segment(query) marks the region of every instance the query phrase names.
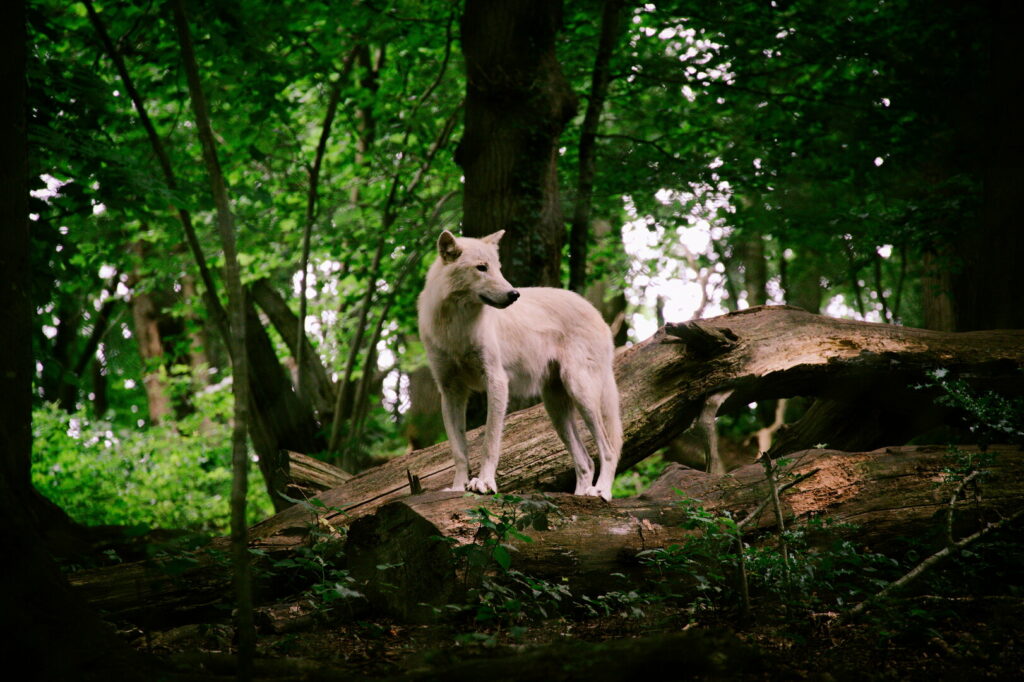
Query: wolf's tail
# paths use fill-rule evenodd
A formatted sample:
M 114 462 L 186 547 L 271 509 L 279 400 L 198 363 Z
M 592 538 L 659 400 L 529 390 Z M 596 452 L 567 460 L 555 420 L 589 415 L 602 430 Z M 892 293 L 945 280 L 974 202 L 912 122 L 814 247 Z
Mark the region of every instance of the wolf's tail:
M 601 417 L 610 446 L 617 463 L 621 453 L 623 442 L 623 430 L 618 389 L 612 372 L 609 368 L 601 398 Z

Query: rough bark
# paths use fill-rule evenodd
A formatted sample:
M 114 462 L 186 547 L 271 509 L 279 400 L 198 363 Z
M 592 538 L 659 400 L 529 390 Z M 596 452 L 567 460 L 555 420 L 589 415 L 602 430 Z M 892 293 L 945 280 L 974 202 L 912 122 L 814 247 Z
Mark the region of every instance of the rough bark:
M 617 354 L 615 368 L 621 399 L 625 441 L 620 471 L 647 457 L 691 425 L 709 397 L 726 389 L 734 392 L 722 406 L 724 411 L 759 400 L 799 395 L 812 396 L 876 385 L 887 391 L 919 383 L 924 372 L 941 365 L 981 386 L 1010 387 L 1024 364 L 1024 331 L 946 333 L 826 318 L 797 309 L 777 306 L 756 308 L 711 319 L 666 327 L 649 339 Z M 572 463 L 551 427 L 542 405 L 510 414 L 506 423 L 502 461 L 497 472 L 500 491 L 569 490 L 574 476 Z M 386 462 L 321 495 L 324 504 L 346 511 L 332 515 L 332 523 L 342 524 L 408 493 L 407 471 L 417 476 L 427 490 L 448 487 L 454 474 L 446 442 Z M 270 547 L 290 544 L 308 519 L 302 510 L 288 509 L 253 528 L 254 540 Z M 933 408 L 932 395 L 907 389 L 901 395 L 924 413 Z M 483 430 L 468 433 L 472 464 L 477 465 Z M 864 449 L 895 444 L 883 432 Z M 846 449 L 845 444 L 830 436 L 820 439 L 836 449 Z
M 318 493 L 341 485 L 351 479 L 352 475 L 328 463 L 301 453 L 289 452 L 290 472 L 292 487 L 298 489 L 308 496 L 314 496 Z
M 560 286 L 561 251 L 565 230 L 558 189 L 557 164 L 560 133 L 576 109 L 576 100 L 559 66 L 554 43 L 562 22 L 562 3 L 548 0 L 509 1 L 468 0 L 461 21 L 461 35 L 467 73 L 467 91 L 464 136 L 456 152 L 456 160 L 464 172 L 464 235 L 478 238 L 502 229 L 507 231 L 500 248 L 504 275 L 516 286 L 542 285 Z
M 699 500 L 706 509 L 740 520 L 751 517 L 745 529 L 753 532 L 751 539 L 778 526 L 775 512 L 766 503 L 771 493 L 760 462 L 738 469 L 726 477 L 673 465 L 641 498 L 605 501 L 562 494 L 548 496 L 560 512 L 549 515 L 549 529 L 525 531 L 533 540 L 527 543 L 511 539 L 513 568 L 531 576 L 568 583 L 573 589 L 591 593 L 622 588 L 622 574 L 634 580 L 649 572 L 638 558 L 638 552 L 685 542 L 699 531 L 682 529 L 685 511 L 676 503 L 681 497 Z M 857 527 L 840 528 L 836 534 L 875 550 L 897 549 L 904 538 L 932 539 L 941 546 L 944 528 L 942 519 L 956 480 L 943 484 L 956 461 L 944 446 L 910 446 L 858 453 L 814 449 L 795 454 L 790 466 L 782 466 L 783 480 L 806 477 L 780 494 L 781 513 L 786 526 L 820 515 Z M 439 606 L 449 602 L 461 583 L 449 544 L 437 541 L 440 536 L 462 544 L 474 543 L 479 524 L 467 511 L 484 505 L 496 516 L 504 511 L 494 498 L 469 496 L 452 492 L 432 492 L 391 503 L 351 524 L 346 551 L 354 577 L 373 583 L 379 564 L 401 564 L 387 572 L 388 589 L 369 593 L 372 602 L 403 618 L 422 619 L 423 603 Z M 977 459 L 980 475 L 972 500 L 957 511 L 958 526 L 965 531 L 1024 506 L 1020 482 L 1024 476 L 1024 450 L 1016 446 L 992 447 L 986 460 L 975 446 L 962 449 Z
M 775 515 L 767 505 L 768 491 L 762 466 L 754 462 L 723 477 L 672 464 L 642 497 L 611 501 L 554 493 L 545 497 L 558 507 L 561 515 L 549 514 L 550 530 L 527 530 L 534 542 L 516 544 L 512 566 L 531 575 L 569 582 L 574 589 L 593 592 L 623 587 L 618 572 L 634 579 L 646 573 L 636 556 L 639 551 L 685 541 L 695 533 L 678 527 L 685 517 L 677 502 L 681 497 L 698 500 L 705 509 L 741 520 L 751 517 L 745 528 L 753 542 L 775 528 Z M 877 551 L 899 551 L 908 536 L 943 543 L 945 510 L 955 481 L 945 483 L 947 469 L 958 464 L 945 446 L 905 446 L 860 453 L 814 450 L 793 454 L 781 480 L 807 476 L 781 494 L 781 505 L 787 526 L 821 514 L 856 526 L 838 531 L 846 538 Z M 353 575 L 372 584 L 367 587 L 374 606 L 416 621 L 430 616 L 427 604 L 442 605 L 461 588 L 450 548 L 435 538 L 448 536 L 461 545 L 473 541 L 477 527 L 466 512 L 483 505 L 500 514 L 496 499 L 454 492 L 435 491 L 394 501 L 351 523 L 346 552 Z M 220 598 L 229 581 L 224 564 L 206 559 L 182 573 L 174 573 L 172 564 L 141 562 L 79 572 L 70 581 L 93 606 L 129 620 L 164 623 L 187 622 Z M 973 496 L 956 511 L 956 532 L 968 533 L 985 522 L 1024 507 L 1024 451 L 1018 446 L 991 446 L 988 458 L 977 457 L 978 447 L 964 446 L 961 451 L 975 455 L 980 474 Z M 386 577 L 389 589 L 373 593 L 381 564 L 391 564 Z M 317 518 L 304 510 L 307 526 Z M 272 598 L 271 586 L 265 586 L 264 595 Z

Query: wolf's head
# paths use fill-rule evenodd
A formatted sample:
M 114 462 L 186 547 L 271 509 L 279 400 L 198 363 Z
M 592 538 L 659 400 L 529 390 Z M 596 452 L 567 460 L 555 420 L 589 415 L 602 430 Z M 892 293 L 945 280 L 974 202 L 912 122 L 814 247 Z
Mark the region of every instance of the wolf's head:
M 517 300 L 521 294 L 503 277 L 501 272 L 497 245 L 505 231 L 502 230 L 480 239 L 468 238 L 456 238 L 451 232 L 444 230 L 437 241 L 438 254 L 448 281 L 452 289 L 472 294 L 485 304 L 498 308 L 506 308 Z

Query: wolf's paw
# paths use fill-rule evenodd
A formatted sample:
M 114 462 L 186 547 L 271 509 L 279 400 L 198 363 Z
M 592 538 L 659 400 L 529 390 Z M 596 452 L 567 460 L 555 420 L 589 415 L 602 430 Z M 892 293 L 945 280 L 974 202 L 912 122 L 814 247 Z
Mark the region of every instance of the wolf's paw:
M 461 492 L 466 490 L 467 478 L 462 476 L 461 481 L 457 476 L 453 481 L 452 485 L 448 487 L 444 488 L 444 491 L 457 491 Z
M 586 488 L 584 495 L 591 496 L 600 497 L 609 502 L 611 498 L 610 490 L 603 490 L 595 486 L 591 486 Z
M 466 490 L 472 491 L 482 494 L 492 493 L 496 494 L 498 492 L 496 483 L 493 478 L 472 478 L 466 486 Z

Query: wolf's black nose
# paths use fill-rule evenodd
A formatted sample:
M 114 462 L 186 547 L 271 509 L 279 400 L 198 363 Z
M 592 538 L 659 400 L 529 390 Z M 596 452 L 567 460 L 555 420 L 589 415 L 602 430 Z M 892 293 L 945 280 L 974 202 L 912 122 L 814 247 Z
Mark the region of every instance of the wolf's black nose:
M 520 297 L 520 293 L 516 290 L 511 290 L 507 296 L 510 303 L 514 302 Z

